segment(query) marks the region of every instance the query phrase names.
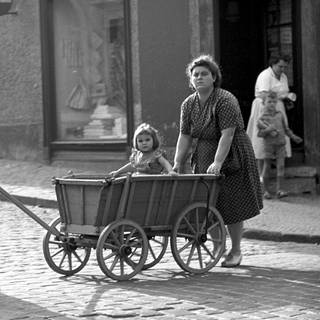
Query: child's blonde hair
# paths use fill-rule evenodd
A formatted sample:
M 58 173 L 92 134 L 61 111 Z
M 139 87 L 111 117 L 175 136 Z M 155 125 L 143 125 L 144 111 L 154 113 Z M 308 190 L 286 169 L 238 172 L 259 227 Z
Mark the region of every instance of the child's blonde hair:
M 277 92 L 273 91 L 269 91 L 265 93 L 262 98 L 263 102 L 264 104 L 266 100 L 268 98 L 269 98 L 278 100 L 278 96 Z
M 158 131 L 147 123 L 143 123 L 139 125 L 135 131 L 133 139 L 133 147 L 138 150 L 137 137 L 142 134 L 147 134 L 151 136 L 153 141 L 153 150 L 155 150 L 159 148 L 160 146 L 160 139 Z

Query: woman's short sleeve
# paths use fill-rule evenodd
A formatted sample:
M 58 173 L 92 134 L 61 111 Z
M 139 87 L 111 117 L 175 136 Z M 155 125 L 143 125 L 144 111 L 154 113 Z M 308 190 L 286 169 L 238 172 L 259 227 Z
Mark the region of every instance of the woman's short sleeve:
M 238 101 L 231 93 L 220 100 L 216 107 L 216 115 L 218 119 L 218 124 L 220 131 L 228 128 L 235 127 L 239 127 L 242 121 L 241 113 Z
M 191 131 L 191 111 L 190 107 L 191 103 L 190 98 L 189 96 L 182 104 L 181 106 L 180 117 L 180 132 L 183 134 L 189 135 Z
M 270 77 L 269 73 L 265 72 L 262 72 L 257 78 L 255 86 L 255 90 L 256 92 L 269 91 L 270 89 Z

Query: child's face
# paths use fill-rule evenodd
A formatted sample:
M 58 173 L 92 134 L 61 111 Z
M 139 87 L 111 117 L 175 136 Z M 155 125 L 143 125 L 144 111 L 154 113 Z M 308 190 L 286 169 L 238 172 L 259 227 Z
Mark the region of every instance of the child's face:
M 142 152 L 149 152 L 153 150 L 153 140 L 151 135 L 144 133 L 139 135 L 138 135 L 136 139 L 138 150 L 140 150 Z
M 276 109 L 277 99 L 275 98 L 270 97 L 266 97 L 265 101 L 264 102 L 265 110 L 270 112 L 274 112 Z

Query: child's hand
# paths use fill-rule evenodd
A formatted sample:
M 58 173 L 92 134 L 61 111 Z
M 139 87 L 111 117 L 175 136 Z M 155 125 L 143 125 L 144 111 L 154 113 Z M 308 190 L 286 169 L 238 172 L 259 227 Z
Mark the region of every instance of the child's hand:
M 269 132 L 273 131 L 277 131 L 275 126 L 273 124 L 269 124 L 271 125 L 267 125 L 269 126 L 266 128 Z
M 117 171 L 113 171 L 108 174 L 113 178 L 117 178 L 115 177 L 119 174 L 118 173 Z
M 278 131 L 276 130 L 274 130 L 270 132 L 271 137 L 276 137 L 278 135 Z
M 172 176 L 178 176 L 179 175 L 176 171 L 172 170 L 173 171 L 169 171 L 168 174 Z

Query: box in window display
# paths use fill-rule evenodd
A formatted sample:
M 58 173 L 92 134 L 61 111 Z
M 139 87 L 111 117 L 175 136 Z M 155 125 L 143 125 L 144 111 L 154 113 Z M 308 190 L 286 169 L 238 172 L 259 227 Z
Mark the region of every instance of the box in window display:
M 90 122 L 84 128 L 83 134 L 85 139 L 99 139 L 122 138 L 126 138 L 126 119 L 120 108 L 118 107 L 106 105 L 98 105 L 90 117 Z

